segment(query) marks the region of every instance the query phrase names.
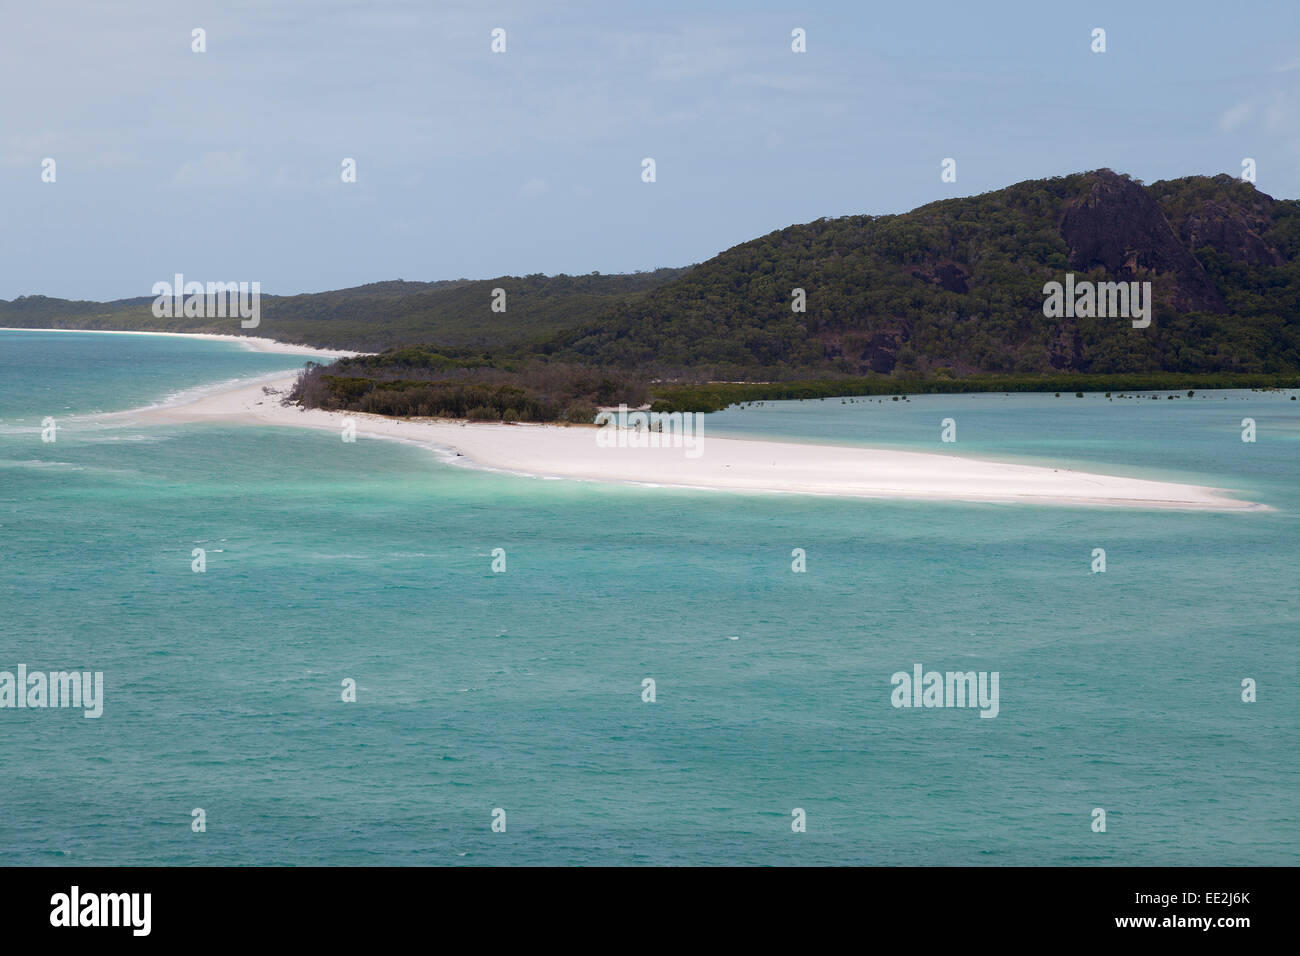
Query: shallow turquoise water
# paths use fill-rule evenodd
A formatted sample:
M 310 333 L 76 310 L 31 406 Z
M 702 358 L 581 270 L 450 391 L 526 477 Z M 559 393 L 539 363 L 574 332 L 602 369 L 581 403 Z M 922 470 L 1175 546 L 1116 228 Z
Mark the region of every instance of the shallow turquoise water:
M 129 335 L 36 331 L 0 331 L 0 429 L 18 424 L 36 425 L 47 415 L 57 420 L 72 414 L 84 415 L 142 407 L 197 387 L 299 368 L 305 363 L 297 356 L 251 352 L 233 343 L 185 339 L 166 335 Z
M 107 701 L 98 721 L 71 710 L 0 709 L 0 752 L 7 783 L 0 807 L 0 863 L 154 864 L 975 863 L 1293 864 L 1300 846 L 1295 565 L 1300 532 L 1300 404 L 1279 393 L 1222 393 L 1172 401 L 940 395 L 887 404 L 781 403 L 711 415 L 705 434 L 744 432 L 1053 461 L 1216 484 L 1277 509 L 1267 513 L 1221 514 L 741 495 L 519 478 L 448 467 L 420 448 L 304 430 L 77 422 L 76 415 L 144 405 L 180 388 L 291 367 L 295 359 L 243 352 L 227 344 L 128 337 L 0 333 L 0 668 L 103 670 Z M 939 670 L 998 670 L 1000 716 L 982 720 L 974 709 L 893 709 L 890 676 L 919 662 Z M 957 418 L 959 444 L 939 445 L 939 419 Z M 58 442 L 41 444 L 39 419 L 60 416 Z M 1259 702 L 1241 703 L 1241 678 L 1259 681 Z M 807 549 L 808 574 L 790 573 L 793 547 Z M 1107 549 L 1107 573 L 1089 573 L 1092 548 Z M 1239 441 L 1244 416 L 1258 420 L 1258 443 Z M 1092 808 L 1107 808 L 1107 833 L 1091 832 Z M 791 833 L 792 808 L 807 810 L 808 832 Z M 191 549 L 207 549 L 207 572 L 191 572 Z M 190 832 L 194 807 L 207 810 L 207 833 Z M 340 701 L 342 679 L 357 680 L 357 703 Z M 642 678 L 657 680 L 657 702 L 641 702 Z M 491 573 L 495 547 L 507 549 L 508 572 Z M 490 830 L 495 807 L 507 810 L 507 833 Z

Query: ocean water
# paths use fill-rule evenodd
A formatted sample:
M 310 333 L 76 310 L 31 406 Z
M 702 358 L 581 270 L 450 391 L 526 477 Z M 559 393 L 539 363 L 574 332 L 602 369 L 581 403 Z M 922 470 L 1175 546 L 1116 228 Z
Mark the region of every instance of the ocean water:
M 906 447 L 1216 484 L 1275 510 L 1240 514 L 749 495 L 523 478 L 459 468 L 416 446 L 295 429 L 95 421 L 80 417 L 155 403 L 182 389 L 295 367 L 297 358 L 245 352 L 230 344 L 144 337 L 0 332 L 0 669 L 103 671 L 106 704 L 99 720 L 70 709 L 0 709 L 0 864 L 1295 864 L 1300 847 L 1297 552 L 1300 546 L 1300 405 L 1286 393 L 1224 392 L 1170 400 L 985 395 L 767 404 L 710 415 L 704 432 Z M 999 715 L 983 719 L 976 708 L 893 708 L 891 674 L 928 669 L 999 672 Z M 938 443 L 942 418 L 957 420 L 957 445 Z M 61 425 L 53 445 L 39 438 L 47 414 Z M 792 548 L 806 549 L 807 573 L 791 573 Z M 1256 419 L 1258 442 L 1241 442 L 1242 418 Z M 506 549 L 507 572 L 492 573 L 492 549 Z M 1107 572 L 1090 571 L 1096 547 L 1107 550 Z M 1242 679 L 1256 680 L 1258 700 L 1242 702 Z M 1093 808 L 1106 809 L 1106 832 L 1092 832 Z M 206 572 L 191 570 L 193 548 L 206 549 Z M 792 832 L 793 809 L 806 811 L 807 832 Z M 642 702 L 642 679 L 656 681 L 656 701 Z M 192 832 L 193 809 L 206 811 L 206 832 Z M 346 679 L 356 681 L 356 703 L 340 699 Z M 506 832 L 492 831 L 494 809 L 506 811 Z

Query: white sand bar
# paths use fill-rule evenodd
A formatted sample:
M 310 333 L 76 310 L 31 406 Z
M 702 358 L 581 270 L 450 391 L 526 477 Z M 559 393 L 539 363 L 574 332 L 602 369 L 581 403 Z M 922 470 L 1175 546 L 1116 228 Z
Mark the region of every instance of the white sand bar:
M 530 475 L 751 492 L 772 492 L 872 498 L 904 498 L 1231 511 L 1270 510 L 1265 505 L 1235 500 L 1219 489 L 1037 466 L 992 462 L 954 456 L 860 447 L 812 445 L 712 437 L 704 430 L 700 455 L 692 459 L 683 448 L 598 448 L 595 427 L 526 424 L 512 425 L 427 419 L 408 420 L 282 406 L 280 394 L 266 394 L 264 386 L 284 394 L 293 384 L 292 376 L 203 395 L 176 404 L 120 414 L 142 422 L 179 423 L 218 422 L 309 427 L 341 433 L 348 418 L 355 422 L 357 441 L 381 437 L 415 442 L 462 456 L 464 464 Z

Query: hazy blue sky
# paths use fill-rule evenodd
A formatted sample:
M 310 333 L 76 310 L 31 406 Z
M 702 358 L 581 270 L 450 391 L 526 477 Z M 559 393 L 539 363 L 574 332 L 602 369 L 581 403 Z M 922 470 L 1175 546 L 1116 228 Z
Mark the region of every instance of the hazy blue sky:
M 392 278 L 419 280 L 544 272 L 626 271 L 701 261 L 732 245 L 795 222 L 845 214 L 900 212 L 936 198 L 982 192 L 1021 180 L 1107 166 L 1145 180 L 1240 170 L 1243 156 L 1258 160 L 1258 187 L 1277 197 L 1300 197 L 1300 4 L 1297 0 L 1073 2 L 1069 0 L 770 4 L 758 2 L 458 2 L 403 0 L 0 0 L 0 298 L 37 293 L 78 298 L 147 296 L 153 283 L 178 271 L 197 281 L 260 281 L 268 294 L 312 291 Z M 957 183 L 940 183 L 942 158 L 957 159 Z M 358 182 L 340 182 L 342 158 L 357 159 Z M 1090 52 L 1092 28 L 1107 29 L 1107 53 Z M 207 53 L 190 52 L 194 27 L 207 29 Z M 494 27 L 507 30 L 507 53 L 489 51 Z M 641 182 L 641 159 L 657 161 L 657 183 Z M 790 32 L 807 30 L 807 53 L 792 53 Z M 41 161 L 57 162 L 57 183 L 41 183 Z

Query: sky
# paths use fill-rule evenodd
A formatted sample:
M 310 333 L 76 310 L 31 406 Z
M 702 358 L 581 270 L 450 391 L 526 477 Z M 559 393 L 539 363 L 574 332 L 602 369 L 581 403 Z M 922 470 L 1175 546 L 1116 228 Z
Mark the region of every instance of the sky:
M 1300 198 L 1300 2 L 1259 0 L 1230 5 L 1192 0 L 833 2 L 466 2 L 450 0 L 0 0 L 0 299 L 34 294 L 98 300 L 150 295 L 153 284 L 182 272 L 188 281 L 259 281 L 265 293 L 311 292 L 397 278 L 420 281 L 545 273 L 623 272 L 697 263 L 749 238 L 825 216 L 899 213 L 936 199 L 981 193 L 1024 180 L 1108 166 L 1147 182 L 1193 174 L 1241 174 L 1243 158 L 1255 159 L 1258 188 L 1278 198 Z M 943 159 L 956 160 L 956 182 L 940 181 Z M 1092 52 L 1094 28 L 1106 30 L 1106 52 Z M 806 53 L 791 50 L 794 29 L 806 31 Z M 341 180 L 344 159 L 356 160 L 356 182 Z M 505 53 L 492 52 L 492 31 L 505 30 Z M 205 30 L 206 52 L 192 51 L 194 29 Z M 643 182 L 643 159 L 655 160 L 655 182 Z

